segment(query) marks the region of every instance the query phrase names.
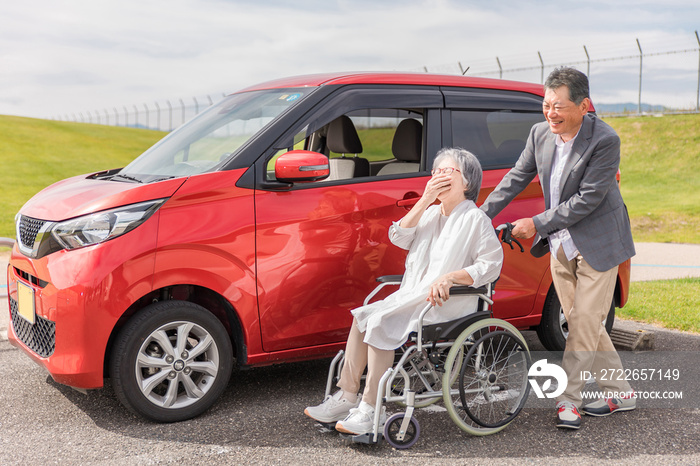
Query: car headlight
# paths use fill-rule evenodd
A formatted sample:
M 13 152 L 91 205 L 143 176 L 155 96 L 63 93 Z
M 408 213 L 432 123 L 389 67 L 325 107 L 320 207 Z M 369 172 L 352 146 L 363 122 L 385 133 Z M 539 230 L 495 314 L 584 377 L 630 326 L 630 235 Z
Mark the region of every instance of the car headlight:
M 58 223 L 51 229 L 51 234 L 64 249 L 75 249 L 100 243 L 120 236 L 134 229 L 143 223 L 164 203 L 166 199 L 160 199 L 121 207 L 83 216 Z

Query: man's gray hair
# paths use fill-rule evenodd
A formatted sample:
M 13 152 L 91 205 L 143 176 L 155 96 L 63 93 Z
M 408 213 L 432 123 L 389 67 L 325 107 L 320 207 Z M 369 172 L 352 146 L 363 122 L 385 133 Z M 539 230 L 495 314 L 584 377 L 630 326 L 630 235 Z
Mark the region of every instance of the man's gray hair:
M 589 82 L 587 76 L 583 73 L 571 67 L 560 67 L 551 72 L 544 84 L 545 89 L 549 89 L 553 90 L 565 85 L 569 91 L 569 96 L 571 101 L 578 105 L 586 98 L 590 99 Z
M 479 161 L 475 155 L 468 151 L 458 147 L 453 148 L 444 148 L 437 152 L 433 165 L 433 169 L 437 168 L 444 159 L 448 158 L 452 160 L 458 165 L 461 172 L 462 178 L 466 186 L 464 193 L 465 198 L 476 202 L 480 191 L 482 180 L 482 169 Z

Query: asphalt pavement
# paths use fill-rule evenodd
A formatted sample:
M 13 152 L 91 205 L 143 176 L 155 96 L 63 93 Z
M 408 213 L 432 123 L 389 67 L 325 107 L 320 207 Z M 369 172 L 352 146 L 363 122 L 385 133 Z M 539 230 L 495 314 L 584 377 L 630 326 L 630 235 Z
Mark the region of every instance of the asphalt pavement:
M 554 409 L 547 400 L 546 408 L 529 402 L 512 424 L 498 434 L 485 437 L 470 436 L 457 428 L 440 405 L 419 410 L 416 415 L 421 427 L 421 437 L 412 449 L 399 451 L 384 443 L 371 446 L 345 443 L 334 433 L 324 432 L 302 414 L 304 407 L 321 401 L 329 360 L 289 364 L 236 372 L 221 400 L 209 411 L 196 419 L 173 424 L 154 424 L 133 415 L 119 404 L 109 384 L 86 395 L 55 383 L 47 373 L 6 341 L 7 307 L 4 297 L 0 319 L 0 464 L 159 464 L 166 463 L 209 464 L 432 464 L 592 464 L 700 464 L 700 410 L 695 402 L 700 394 L 700 376 L 697 363 L 700 352 L 700 335 L 674 331 L 629 321 L 616 321 L 616 328 L 653 330 L 656 336 L 655 351 L 643 353 L 624 352 L 623 358 L 642 358 L 640 364 L 654 363 L 655 367 L 680 368 L 681 378 L 666 383 L 685 397 L 668 406 L 654 400 L 640 400 L 638 409 L 604 418 L 585 417 L 580 431 L 563 431 L 554 427 Z M 659 245 L 638 243 L 632 269 L 632 280 L 649 280 L 700 276 L 700 245 Z M 523 332 L 532 351 L 539 355 L 544 351 L 533 332 Z M 0 284 L 5 284 L 7 253 L 0 253 Z M 644 386 L 637 382 L 635 388 L 640 391 Z

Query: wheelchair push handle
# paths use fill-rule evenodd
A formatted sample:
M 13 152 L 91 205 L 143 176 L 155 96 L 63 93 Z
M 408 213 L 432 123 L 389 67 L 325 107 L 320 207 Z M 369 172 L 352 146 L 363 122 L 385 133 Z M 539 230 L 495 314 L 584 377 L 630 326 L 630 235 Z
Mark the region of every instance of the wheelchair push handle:
M 512 236 L 512 232 L 514 225 L 510 223 L 506 223 L 498 226 L 496 229 L 497 237 L 500 233 L 500 240 L 504 243 L 508 244 L 514 250 L 513 241 L 517 244 L 521 252 L 524 252 L 524 248 L 518 240 Z

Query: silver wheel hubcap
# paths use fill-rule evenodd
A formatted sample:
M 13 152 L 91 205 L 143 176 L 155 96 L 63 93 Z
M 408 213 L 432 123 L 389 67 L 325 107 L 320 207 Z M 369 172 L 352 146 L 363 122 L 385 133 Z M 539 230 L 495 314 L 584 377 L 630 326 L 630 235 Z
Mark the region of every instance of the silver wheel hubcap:
M 202 327 L 191 322 L 179 321 L 163 325 L 149 335 L 139 349 L 135 369 L 137 382 L 142 394 L 154 405 L 165 408 L 176 409 L 185 407 L 197 402 L 208 392 L 217 376 L 219 364 L 219 351 L 211 335 Z
M 567 339 L 569 333 L 568 328 L 568 324 L 563 311 L 563 309 L 560 305 L 559 318 L 559 327 L 562 334 L 565 339 Z
M 568 323 L 565 317 L 563 310 L 563 309 L 560 305 L 559 320 L 559 327 L 562 334 L 565 339 L 567 339 L 569 334 L 568 325 Z M 602 325 L 605 326 L 607 322 L 607 317 L 602 321 Z

